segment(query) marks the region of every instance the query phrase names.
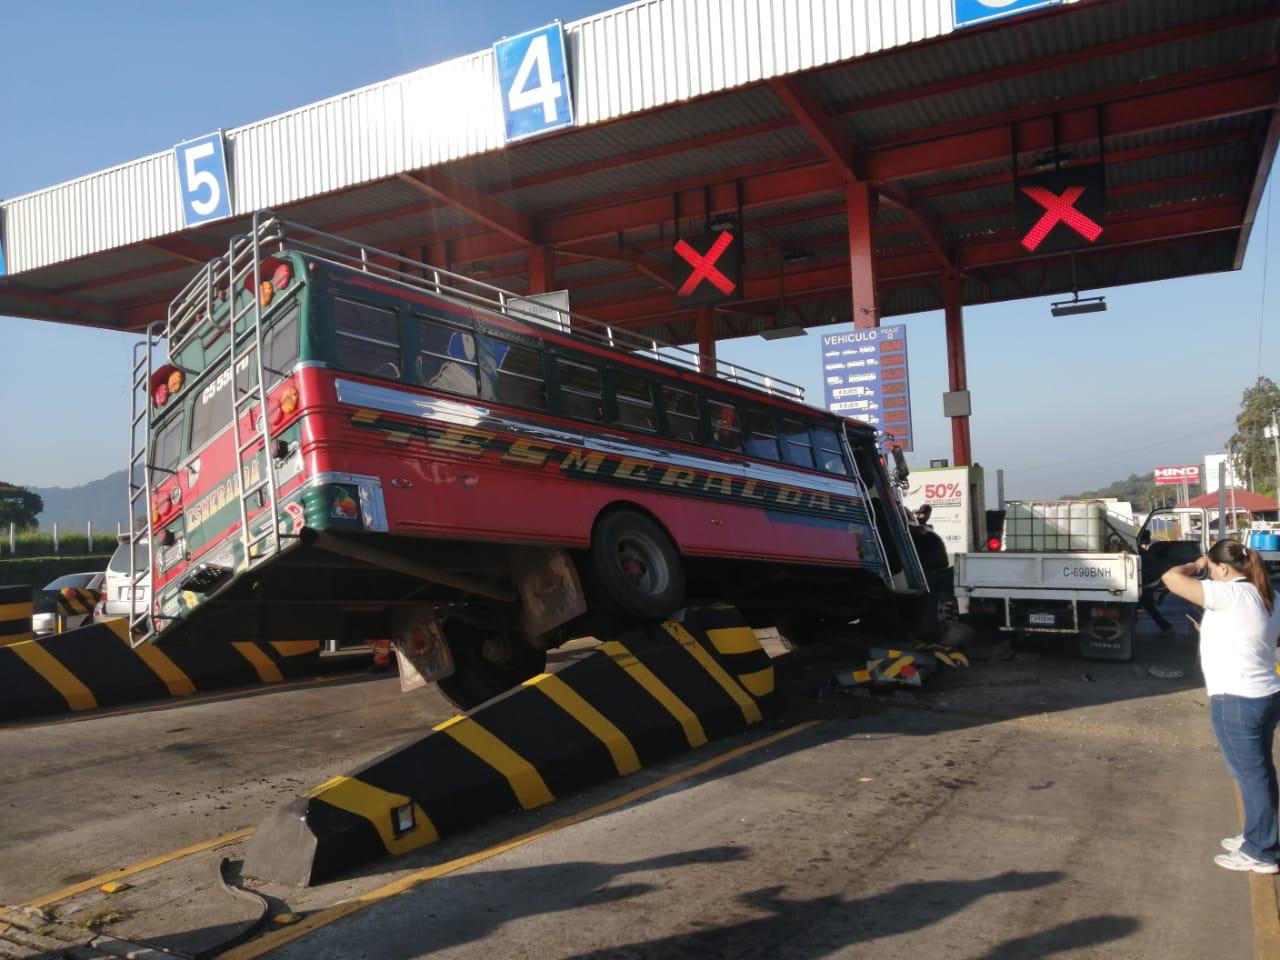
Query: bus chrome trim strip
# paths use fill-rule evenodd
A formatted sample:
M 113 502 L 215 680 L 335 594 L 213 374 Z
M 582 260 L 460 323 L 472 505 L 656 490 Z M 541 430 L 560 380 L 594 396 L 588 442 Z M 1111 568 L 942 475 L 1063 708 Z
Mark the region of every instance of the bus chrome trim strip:
M 840 477 L 797 468 L 790 470 L 754 462 L 734 462 L 667 449 L 621 437 L 592 438 L 496 413 L 488 407 L 435 397 L 410 394 L 397 389 L 338 379 L 335 388 L 338 401 L 346 405 L 466 427 L 476 427 L 515 434 L 607 454 L 646 459 L 664 464 L 845 496 L 853 495 L 865 501 L 868 495 L 864 481 L 856 475 Z

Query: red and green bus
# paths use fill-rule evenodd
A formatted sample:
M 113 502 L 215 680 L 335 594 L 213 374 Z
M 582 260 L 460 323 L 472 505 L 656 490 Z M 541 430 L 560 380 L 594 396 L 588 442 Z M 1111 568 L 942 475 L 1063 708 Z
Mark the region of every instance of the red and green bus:
M 172 302 L 167 321 L 153 326 L 135 358 L 130 493 L 137 543 L 150 542 L 149 562 L 138 561 L 130 596 L 151 598 L 134 615 L 135 636 L 158 642 L 305 639 L 344 641 L 429 636 L 441 647 L 432 672 L 446 693 L 465 707 L 542 671 L 548 649 L 573 636 L 667 615 L 691 602 L 731 602 L 759 624 L 863 617 L 925 592 L 926 583 L 910 530 L 869 426 L 802 404 L 800 390 L 736 368 L 704 373 L 648 342 L 473 280 L 260 213 L 250 234 L 232 239 L 227 255 L 205 266 Z

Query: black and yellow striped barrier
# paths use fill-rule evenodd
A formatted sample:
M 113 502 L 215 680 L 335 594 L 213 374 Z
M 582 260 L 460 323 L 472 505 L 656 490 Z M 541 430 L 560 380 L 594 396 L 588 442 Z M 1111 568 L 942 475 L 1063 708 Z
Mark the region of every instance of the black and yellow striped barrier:
M 131 647 L 125 619 L 115 619 L 46 637 L 0 647 L 0 720 L 12 720 L 112 706 L 231 687 L 274 682 L 312 675 L 318 670 L 319 646 L 317 641 L 253 642 L 156 647 L 149 644 Z
M 92 614 L 100 598 L 100 593 L 94 590 L 72 587 L 67 587 L 60 590 L 55 600 L 55 612 L 60 622 L 62 618 Z
M 870 648 L 866 667 L 837 673 L 834 680 L 837 685 L 847 687 L 874 684 L 899 684 L 918 687 L 939 665 L 951 668 L 969 667 L 969 661 L 966 655 L 959 650 L 939 644 L 925 644 L 921 643 L 909 651 L 890 648 Z
M 337 776 L 281 809 L 254 833 L 246 851 L 245 874 L 301 885 L 325 881 L 386 854 L 402 854 L 506 812 L 533 809 L 578 790 L 635 771 L 662 758 L 760 723 L 774 683 L 771 660 L 735 610 L 719 608 L 686 611 L 684 619 L 631 630 L 554 674 L 543 674 L 470 712 L 437 725 L 430 733 L 348 774 Z
M 32 640 L 32 618 L 33 614 L 32 591 L 31 586 L 0 586 L 0 646 Z

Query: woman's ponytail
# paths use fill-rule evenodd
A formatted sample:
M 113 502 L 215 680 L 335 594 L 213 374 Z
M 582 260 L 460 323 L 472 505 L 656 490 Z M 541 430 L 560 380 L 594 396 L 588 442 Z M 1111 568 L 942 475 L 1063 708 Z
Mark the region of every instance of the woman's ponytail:
M 1233 539 L 1223 539 L 1214 544 L 1208 555 L 1211 562 L 1227 564 L 1247 578 L 1257 591 L 1268 613 L 1274 611 L 1274 593 L 1266 567 L 1256 549 L 1248 549 L 1238 541 Z

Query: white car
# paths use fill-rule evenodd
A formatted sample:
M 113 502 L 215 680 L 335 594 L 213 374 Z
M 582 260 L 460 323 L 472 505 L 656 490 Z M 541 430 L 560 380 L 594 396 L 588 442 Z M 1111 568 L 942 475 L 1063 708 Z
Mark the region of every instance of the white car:
M 57 578 L 36 593 L 33 605 L 32 630 L 34 636 L 39 637 L 51 634 L 56 631 L 56 610 L 57 596 L 62 589 L 69 587 L 100 591 L 105 575 L 103 572 L 70 574 Z M 91 621 L 92 612 L 64 617 L 63 630 L 73 629 Z
M 145 574 L 135 589 L 135 602 L 131 603 L 129 592 L 132 579 L 129 570 L 130 544 L 127 537 L 121 537 L 117 547 L 108 564 L 102 589 L 102 598 L 92 614 L 95 622 L 113 618 L 126 617 L 149 610 L 150 602 L 150 571 L 149 540 L 145 539 L 134 546 L 135 562 L 139 571 Z

